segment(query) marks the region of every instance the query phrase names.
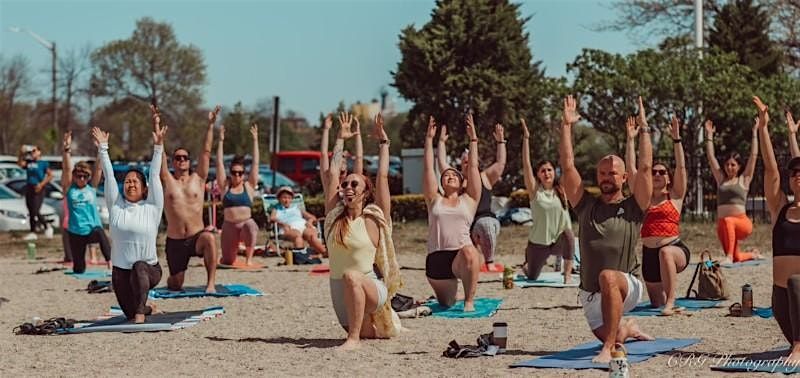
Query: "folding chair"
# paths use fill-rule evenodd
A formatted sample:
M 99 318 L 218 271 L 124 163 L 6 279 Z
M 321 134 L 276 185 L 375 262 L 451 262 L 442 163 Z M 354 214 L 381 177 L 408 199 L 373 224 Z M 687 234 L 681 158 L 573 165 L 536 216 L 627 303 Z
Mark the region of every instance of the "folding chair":
M 271 222 L 269 218 L 273 209 L 280 204 L 278 198 L 275 194 L 263 194 L 262 197 L 264 209 L 268 220 L 265 229 L 266 227 L 268 241 L 266 250 L 270 250 L 270 245 L 272 245 L 275 251 L 281 252 L 293 249 L 293 242 L 286 240 L 281 240 L 284 231 L 278 226 L 277 222 Z M 296 193 L 291 203 L 296 206 L 305 213 L 306 209 L 303 194 Z M 318 218 L 317 227 L 317 236 L 324 244 L 324 239 L 322 230 L 322 226 L 324 222 L 324 218 Z

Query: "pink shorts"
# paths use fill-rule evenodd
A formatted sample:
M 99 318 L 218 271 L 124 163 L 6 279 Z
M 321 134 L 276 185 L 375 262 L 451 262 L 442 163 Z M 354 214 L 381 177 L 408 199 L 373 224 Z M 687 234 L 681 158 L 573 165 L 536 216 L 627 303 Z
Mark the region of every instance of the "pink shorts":
M 251 247 L 255 245 L 257 235 L 258 231 L 258 227 L 252 218 L 238 223 L 224 221 L 222 228 L 221 238 L 222 256 L 221 263 L 226 264 L 231 264 L 235 262 L 238 251 L 238 246 L 240 242 L 244 243 L 246 247 Z

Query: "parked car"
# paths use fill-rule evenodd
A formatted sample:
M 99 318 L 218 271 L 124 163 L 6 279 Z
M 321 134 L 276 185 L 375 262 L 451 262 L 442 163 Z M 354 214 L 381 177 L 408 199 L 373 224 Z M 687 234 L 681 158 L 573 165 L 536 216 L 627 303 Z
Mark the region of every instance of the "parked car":
M 29 216 L 25 202 L 23 197 L 6 187 L 0 185 L 0 231 L 25 231 L 29 230 Z M 60 219 L 53 208 L 49 205 L 43 204 L 40 212 L 45 219 L 56 228 L 60 226 Z
M 8 179 L 9 178 L 26 177 L 26 171 L 19 166 L 15 163 L 0 163 L 0 180 Z
M 319 163 L 321 155 L 320 151 L 306 150 L 301 151 L 283 151 L 273 154 L 271 165 L 272 170 L 276 170 L 281 173 L 287 176 L 299 184 L 304 185 L 308 181 L 319 175 Z
M 262 192 L 272 192 L 272 185 L 273 175 L 275 175 L 275 188 L 278 188 L 282 186 L 287 186 L 292 187 L 293 190 L 299 192 L 301 188 L 296 182 L 280 172 L 275 173 L 268 165 L 264 164 L 259 167 L 259 181 L 256 187 L 257 191 Z M 210 167 L 208 173 L 207 182 L 216 181 L 216 167 Z M 246 167 L 245 171 L 249 172 L 250 167 Z
M 44 204 L 49 206 L 54 209 L 59 219 L 63 219 L 65 210 L 64 195 L 59 185 L 52 181 L 44 188 L 45 194 Z M 26 178 L 16 178 L 14 179 L 8 179 L 0 182 L 0 188 L 5 187 L 24 197 Z M 98 190 L 96 201 L 101 220 L 104 225 L 108 225 L 109 221 L 109 213 L 102 190 Z M 58 227 L 62 226 L 58 223 Z

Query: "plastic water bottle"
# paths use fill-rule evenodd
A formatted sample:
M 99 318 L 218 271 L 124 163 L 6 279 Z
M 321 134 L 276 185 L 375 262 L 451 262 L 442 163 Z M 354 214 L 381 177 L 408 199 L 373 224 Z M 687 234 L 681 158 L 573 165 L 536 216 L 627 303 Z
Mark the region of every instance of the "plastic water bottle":
M 615 344 L 615 350 L 611 353 L 612 357 L 611 361 L 609 363 L 609 378 L 630 378 L 630 366 L 627 359 L 624 347 L 620 344 Z
M 35 260 L 36 256 L 36 245 L 34 242 L 31 242 L 27 243 L 27 256 L 28 260 Z

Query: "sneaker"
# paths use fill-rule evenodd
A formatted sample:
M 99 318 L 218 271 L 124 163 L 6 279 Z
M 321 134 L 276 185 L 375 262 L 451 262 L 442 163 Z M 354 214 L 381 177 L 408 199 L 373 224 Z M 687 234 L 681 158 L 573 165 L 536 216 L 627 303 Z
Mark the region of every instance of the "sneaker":
M 38 238 L 37 234 L 36 234 L 32 232 L 23 237 L 23 240 L 28 241 L 37 240 Z

